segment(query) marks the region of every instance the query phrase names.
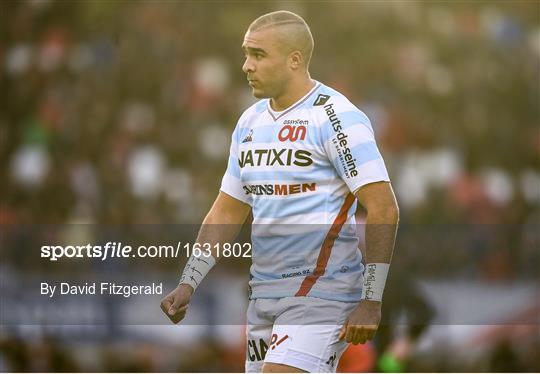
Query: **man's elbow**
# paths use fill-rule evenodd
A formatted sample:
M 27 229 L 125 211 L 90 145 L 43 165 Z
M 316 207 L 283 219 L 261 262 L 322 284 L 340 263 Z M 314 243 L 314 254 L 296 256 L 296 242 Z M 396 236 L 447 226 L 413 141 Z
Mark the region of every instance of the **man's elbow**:
M 398 205 L 395 200 L 382 204 L 377 205 L 379 206 L 368 208 L 368 216 L 371 216 L 375 221 L 383 223 L 392 224 L 398 224 L 400 214 Z

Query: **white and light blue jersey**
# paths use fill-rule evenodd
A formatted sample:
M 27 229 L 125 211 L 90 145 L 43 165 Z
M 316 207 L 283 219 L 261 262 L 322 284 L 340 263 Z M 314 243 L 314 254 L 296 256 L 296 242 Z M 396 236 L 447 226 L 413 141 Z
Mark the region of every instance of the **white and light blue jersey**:
M 260 100 L 243 113 L 233 133 L 227 170 L 222 180 L 221 191 L 251 206 L 253 215 L 252 241 L 251 298 L 278 298 L 292 296 L 309 296 L 341 301 L 356 301 L 360 299 L 363 268 L 355 225 L 356 199 L 352 192 L 369 183 L 389 180 L 385 165 L 377 146 L 369 119 L 343 95 L 329 87 L 317 82 L 312 90 L 292 106 L 281 112 L 271 110 L 269 99 Z

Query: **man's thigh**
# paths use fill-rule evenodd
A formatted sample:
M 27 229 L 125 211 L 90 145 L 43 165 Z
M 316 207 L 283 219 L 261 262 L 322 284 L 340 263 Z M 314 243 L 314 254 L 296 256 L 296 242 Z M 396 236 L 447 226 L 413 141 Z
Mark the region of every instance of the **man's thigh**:
M 272 364 L 280 364 L 294 367 L 306 372 L 335 372 L 340 357 L 347 347 L 348 343 L 338 338 L 341 326 L 337 325 L 274 325 L 270 342 L 264 361 L 265 365 Z
M 335 372 L 339 359 L 347 346 L 346 340 L 339 340 L 339 332 L 344 322 L 352 310 L 356 307 L 356 303 L 346 303 L 313 298 L 294 297 L 281 299 L 279 302 L 281 310 L 273 326 L 265 357 L 265 369 L 279 371 L 280 367 L 267 366 L 273 364 L 285 365 L 309 372 Z
M 256 300 L 251 300 L 248 307 L 247 316 L 247 330 L 246 328 L 247 344 L 245 368 L 247 373 L 262 373 L 264 361 L 272 333 L 273 321 L 271 310 L 272 307 L 278 300 L 266 299 L 258 299 Z
M 265 373 L 303 373 L 307 371 L 305 371 L 298 368 L 286 365 L 280 364 L 270 363 L 267 363 L 263 364 L 262 372 Z

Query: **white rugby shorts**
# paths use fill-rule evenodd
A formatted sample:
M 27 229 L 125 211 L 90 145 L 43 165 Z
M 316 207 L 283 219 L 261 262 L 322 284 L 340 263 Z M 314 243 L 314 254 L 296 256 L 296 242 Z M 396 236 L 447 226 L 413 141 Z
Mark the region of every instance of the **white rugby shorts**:
M 335 372 L 340 358 L 348 344 L 345 340 L 338 340 L 340 330 L 348 316 L 358 304 L 327 300 L 310 297 L 287 297 L 278 299 L 256 299 L 250 301 L 247 313 L 247 348 L 245 369 L 247 373 L 261 372 L 264 363 L 276 363 L 295 367 L 308 372 Z

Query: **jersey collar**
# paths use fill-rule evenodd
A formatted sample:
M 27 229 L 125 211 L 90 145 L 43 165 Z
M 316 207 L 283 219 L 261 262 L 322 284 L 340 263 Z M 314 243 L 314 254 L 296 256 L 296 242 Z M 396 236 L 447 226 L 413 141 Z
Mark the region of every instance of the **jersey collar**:
M 271 109 L 270 104 L 270 99 L 268 99 L 267 106 L 267 110 L 275 122 L 276 121 L 282 117 L 299 106 L 303 103 L 319 88 L 321 84 L 317 81 L 315 81 L 315 85 L 305 96 L 301 98 L 295 103 L 290 106 L 286 109 L 278 112 Z

